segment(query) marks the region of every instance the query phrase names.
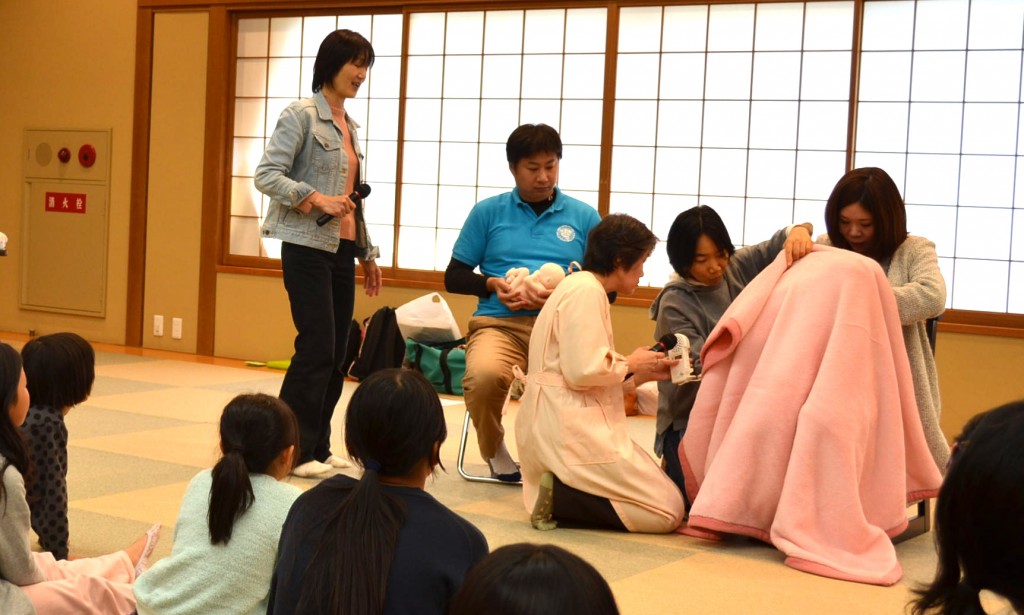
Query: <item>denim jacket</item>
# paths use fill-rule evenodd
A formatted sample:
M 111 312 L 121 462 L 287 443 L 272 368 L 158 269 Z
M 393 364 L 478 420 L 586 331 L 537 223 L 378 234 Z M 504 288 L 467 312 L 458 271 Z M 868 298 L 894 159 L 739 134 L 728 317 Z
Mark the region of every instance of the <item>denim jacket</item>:
M 323 213 L 314 208 L 308 214 L 293 209 L 315 191 L 328 196 L 343 194 L 349 169 L 341 131 L 335 123 L 329 105 L 321 91 L 312 97 L 293 102 L 282 112 L 255 173 L 254 182 L 257 189 L 272 199 L 262 227 L 262 236 L 332 252 L 336 251 L 340 243 L 340 221 L 336 218 L 319 227 L 315 220 Z M 372 245 L 366 226 L 361 203 L 355 208 L 357 256 L 364 260 L 373 260 L 379 256 L 378 248 Z M 346 119 L 356 155 L 363 158 L 356 134 L 357 124 L 346 114 Z

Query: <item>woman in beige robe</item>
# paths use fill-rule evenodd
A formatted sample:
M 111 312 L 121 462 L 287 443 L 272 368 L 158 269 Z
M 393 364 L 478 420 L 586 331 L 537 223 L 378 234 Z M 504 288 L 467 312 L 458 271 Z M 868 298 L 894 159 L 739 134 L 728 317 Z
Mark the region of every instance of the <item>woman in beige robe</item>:
M 623 403 L 623 389 L 650 380 L 666 380 L 673 361 L 665 360 L 663 354 L 642 347 L 625 357 L 614 350 L 608 293 L 632 294 L 643 275 L 643 266 L 657 239 L 641 222 L 620 213 L 605 218 L 589 235 L 582 271 L 567 277 L 552 293 L 538 317 L 531 336 L 529 355 L 530 370 L 516 421 L 516 435 L 523 479 L 524 502 L 536 529 L 552 529 L 560 522 L 652 533 L 671 532 L 680 524 L 684 514 L 683 496 L 648 453 L 630 439 Z

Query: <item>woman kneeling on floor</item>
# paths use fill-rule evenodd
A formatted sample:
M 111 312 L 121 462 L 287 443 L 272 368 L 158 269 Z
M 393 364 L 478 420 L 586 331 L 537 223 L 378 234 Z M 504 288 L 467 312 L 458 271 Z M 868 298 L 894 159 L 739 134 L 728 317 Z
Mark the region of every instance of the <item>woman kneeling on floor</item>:
M 553 529 L 557 523 L 570 523 L 639 532 L 660 533 L 674 531 L 683 519 L 684 507 L 680 490 L 641 447 L 631 441 L 623 405 L 623 389 L 648 381 L 669 379 L 671 366 L 678 361 L 666 360 L 663 353 L 640 347 L 627 356 L 615 352 L 608 293 L 633 294 L 643 274 L 643 266 L 658 240 L 639 220 L 618 213 L 605 218 L 589 233 L 582 271 L 569 276 L 558 285 L 539 314 L 531 336 L 529 359 L 530 370 L 516 422 L 516 437 L 521 457 L 524 501 L 535 529 Z

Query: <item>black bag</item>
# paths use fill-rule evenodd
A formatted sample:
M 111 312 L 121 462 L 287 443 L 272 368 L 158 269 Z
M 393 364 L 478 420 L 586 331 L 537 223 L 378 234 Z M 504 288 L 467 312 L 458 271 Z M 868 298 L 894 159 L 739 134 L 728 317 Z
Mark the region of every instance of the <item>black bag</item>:
M 465 348 L 465 338 L 451 342 L 432 344 L 424 344 L 410 338 L 406 340 L 406 362 L 413 368 L 424 374 L 437 392 L 453 395 L 463 395 L 462 380 L 466 369 Z
M 405 346 L 397 321 L 394 309 L 390 307 L 382 307 L 371 316 L 366 327 L 361 348 L 357 357 L 348 372 L 350 376 L 360 381 L 379 369 L 400 367 L 404 358 Z
M 341 372 L 347 375 L 351 367 L 358 356 L 362 342 L 362 328 L 357 320 L 353 319 L 351 323 L 347 343 L 345 357 L 341 366 Z

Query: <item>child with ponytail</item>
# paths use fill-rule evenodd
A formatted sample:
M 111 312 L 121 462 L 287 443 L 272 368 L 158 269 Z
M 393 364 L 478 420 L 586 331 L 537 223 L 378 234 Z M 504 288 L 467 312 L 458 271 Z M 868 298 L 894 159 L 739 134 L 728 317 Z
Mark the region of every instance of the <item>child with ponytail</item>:
M 365 469 L 359 480 L 340 474 L 324 481 L 299 497 L 289 514 L 282 533 L 279 557 L 273 579 L 268 615 L 296 614 L 349 614 L 372 615 L 406 613 L 443 615 L 469 569 L 487 554 L 487 544 L 482 532 L 423 491 L 427 479 L 439 464 L 439 450 L 447 434 L 443 410 L 436 392 L 420 372 L 402 369 L 386 369 L 375 372 L 359 384 L 346 410 L 345 438 L 348 455 Z
M 158 524 L 124 550 L 98 557 L 59 561 L 49 552 L 32 552 L 29 544 L 30 516 L 25 487 L 31 488 L 34 475 L 30 450 L 19 428 L 23 425 L 31 403 L 25 374 L 19 352 L 7 344 L 0 343 L 0 612 L 4 615 L 24 615 L 70 613 L 89 615 L 112 614 L 126 615 L 136 608 L 131 584 L 144 569 L 159 536 Z
M 298 428 L 295 416 L 284 402 L 277 398 L 258 393 L 238 395 L 227 404 L 220 419 L 220 447 L 223 454 L 212 470 L 204 470 L 193 478 L 185 493 L 176 525 L 172 555 L 157 562 L 135 586 L 139 615 L 176 615 L 190 613 L 217 614 L 262 614 L 266 612 L 268 593 L 282 525 L 290 507 L 300 492 L 299 488 L 281 481 L 289 475 L 298 456 Z
M 951 451 L 949 468 L 938 496 L 935 524 L 938 565 L 935 578 L 929 585 L 916 591 L 917 597 L 912 603 L 912 615 L 985 615 L 979 592 L 986 589 L 1005 598 L 1012 606 L 1000 611 L 998 615 L 1024 614 L 1024 399 L 1004 405 L 976 416 L 967 423 Z

